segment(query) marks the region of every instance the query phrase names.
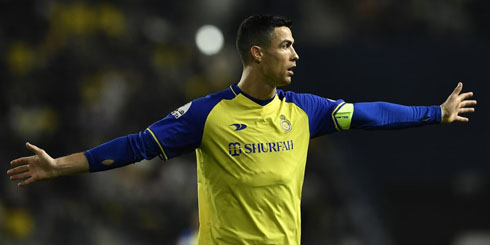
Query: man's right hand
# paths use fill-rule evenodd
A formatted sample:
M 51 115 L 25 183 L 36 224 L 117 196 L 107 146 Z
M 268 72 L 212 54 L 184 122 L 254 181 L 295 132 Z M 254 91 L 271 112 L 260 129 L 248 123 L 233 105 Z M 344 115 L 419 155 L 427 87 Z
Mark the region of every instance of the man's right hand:
M 22 157 L 14 160 L 9 163 L 13 166 L 18 166 L 7 171 L 7 173 L 12 181 L 21 180 L 17 185 L 21 187 L 40 180 L 49 179 L 58 176 L 56 165 L 56 160 L 50 156 L 42 149 L 38 147 L 27 142 L 25 146 L 35 154 L 35 155 L 27 157 Z

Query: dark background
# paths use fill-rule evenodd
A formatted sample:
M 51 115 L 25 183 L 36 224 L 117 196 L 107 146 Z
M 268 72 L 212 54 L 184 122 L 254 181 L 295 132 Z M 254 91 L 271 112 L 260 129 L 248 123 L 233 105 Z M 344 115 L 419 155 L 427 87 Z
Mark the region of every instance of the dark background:
M 490 51 L 489 2 L 473 0 L 425 1 L 418 0 L 402 1 L 365 0 L 361 1 L 261 1 L 257 0 L 155 1 L 14 1 L 1 0 L 0 5 L 0 125 L 3 130 L 0 136 L 0 170 L 7 171 L 11 159 L 30 154 L 23 146 L 26 141 L 36 144 L 55 157 L 85 150 L 116 137 L 140 131 L 188 101 L 211 92 L 222 90 L 240 79 L 241 65 L 234 47 L 235 34 L 241 20 L 252 14 L 268 13 L 285 15 L 294 20 L 293 32 L 296 50 L 300 57 L 292 85 L 283 89 L 317 94 L 329 98 L 350 101 L 385 101 L 410 105 L 437 105 L 444 101 L 460 80 L 464 83 L 463 91 L 473 91 L 479 103 L 468 124 L 436 125 L 397 131 L 349 131 L 312 139 L 303 193 L 302 212 L 302 244 L 378 245 L 413 244 L 446 244 L 463 245 L 490 244 L 489 178 L 490 168 L 484 154 L 489 149 L 487 79 Z M 22 189 L 9 181 L 6 174 L 0 180 L 0 244 L 183 244 L 196 227 L 197 194 L 194 155 L 189 154 L 164 163 L 159 158 L 108 172 L 70 176 L 38 183 Z M 225 45 L 217 55 L 209 56 L 200 53 L 194 42 L 196 30 L 204 24 L 214 24 L 224 33 Z

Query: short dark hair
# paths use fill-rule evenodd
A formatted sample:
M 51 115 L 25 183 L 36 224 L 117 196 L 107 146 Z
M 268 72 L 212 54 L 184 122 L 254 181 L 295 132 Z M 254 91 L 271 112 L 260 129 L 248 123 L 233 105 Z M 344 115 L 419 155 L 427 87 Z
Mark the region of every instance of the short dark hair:
M 264 47 L 268 47 L 271 41 L 274 37 L 274 30 L 276 27 L 280 27 L 284 26 L 289 28 L 293 25 L 291 20 L 285 17 L 280 16 L 264 15 L 257 15 L 255 16 L 251 16 L 245 19 L 240 25 L 237 34 L 236 42 L 236 46 L 240 55 L 243 64 L 247 64 L 251 59 L 250 50 L 252 46 L 256 45 Z

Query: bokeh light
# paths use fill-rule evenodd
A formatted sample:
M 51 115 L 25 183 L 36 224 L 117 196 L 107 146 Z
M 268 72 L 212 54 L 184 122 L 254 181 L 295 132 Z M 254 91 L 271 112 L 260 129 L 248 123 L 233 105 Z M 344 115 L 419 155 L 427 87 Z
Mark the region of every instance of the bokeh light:
M 198 29 L 196 36 L 196 44 L 198 48 L 203 54 L 208 55 L 213 55 L 218 53 L 222 49 L 224 41 L 223 35 L 220 29 L 215 26 L 211 25 L 205 25 Z

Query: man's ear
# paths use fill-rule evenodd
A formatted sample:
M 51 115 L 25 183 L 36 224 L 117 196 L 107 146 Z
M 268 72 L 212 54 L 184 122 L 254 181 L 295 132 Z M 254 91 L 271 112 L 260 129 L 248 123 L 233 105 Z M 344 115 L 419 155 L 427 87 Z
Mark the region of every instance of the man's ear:
M 252 60 L 257 63 L 260 63 L 262 60 L 263 53 L 261 47 L 257 46 L 252 46 L 250 52 L 251 52 Z

